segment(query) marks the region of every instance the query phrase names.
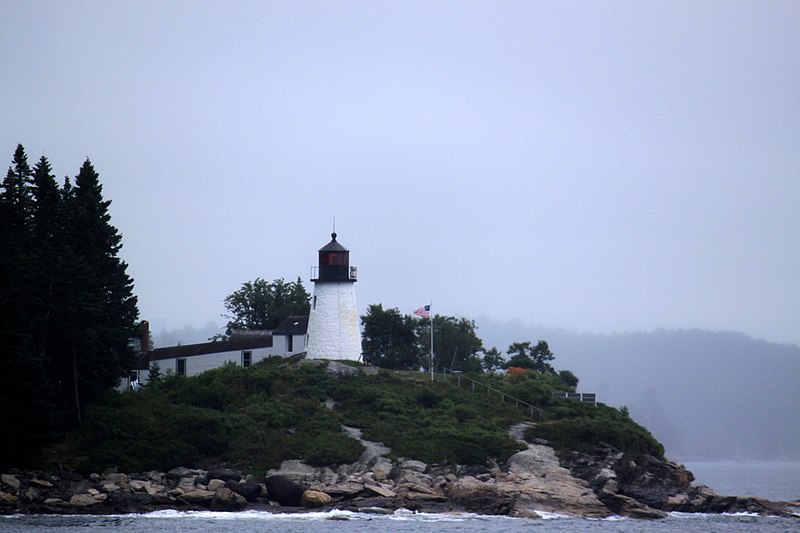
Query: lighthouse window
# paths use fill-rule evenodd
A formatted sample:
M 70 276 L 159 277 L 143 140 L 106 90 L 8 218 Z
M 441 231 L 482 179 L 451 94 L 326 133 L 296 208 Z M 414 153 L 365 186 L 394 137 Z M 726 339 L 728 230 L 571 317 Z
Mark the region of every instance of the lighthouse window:
M 342 253 L 330 252 L 321 257 L 321 264 L 329 266 L 346 265 L 347 261 L 346 254 Z

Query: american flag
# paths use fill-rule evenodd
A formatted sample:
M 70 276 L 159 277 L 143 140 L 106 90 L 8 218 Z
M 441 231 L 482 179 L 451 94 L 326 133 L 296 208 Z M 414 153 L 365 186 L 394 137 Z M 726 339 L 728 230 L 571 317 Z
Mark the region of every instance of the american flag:
M 426 305 L 416 309 L 413 314 L 419 316 L 424 317 L 430 317 L 430 305 Z

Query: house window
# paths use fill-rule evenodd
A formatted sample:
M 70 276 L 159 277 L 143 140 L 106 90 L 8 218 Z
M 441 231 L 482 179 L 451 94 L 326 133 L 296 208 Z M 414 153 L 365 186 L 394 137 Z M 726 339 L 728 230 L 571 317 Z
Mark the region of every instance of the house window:
M 252 352 L 250 351 L 243 351 L 242 354 L 242 366 L 245 367 L 250 367 L 252 363 Z
M 181 376 L 185 376 L 186 374 L 186 361 L 185 357 L 180 359 L 176 359 L 176 375 Z
M 293 337 L 292 335 L 288 335 L 286 339 L 287 352 L 292 352 L 293 350 Z

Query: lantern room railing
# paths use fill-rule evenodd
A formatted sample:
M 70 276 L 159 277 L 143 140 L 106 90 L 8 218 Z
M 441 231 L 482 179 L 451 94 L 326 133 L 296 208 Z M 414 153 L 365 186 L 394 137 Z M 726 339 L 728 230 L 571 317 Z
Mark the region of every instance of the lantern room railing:
M 337 276 L 331 280 L 352 281 L 357 281 L 357 266 L 352 266 L 347 267 L 347 271 L 344 277 L 341 276 Z M 310 269 L 310 278 L 311 282 L 319 280 L 320 268 L 319 266 L 311 266 Z

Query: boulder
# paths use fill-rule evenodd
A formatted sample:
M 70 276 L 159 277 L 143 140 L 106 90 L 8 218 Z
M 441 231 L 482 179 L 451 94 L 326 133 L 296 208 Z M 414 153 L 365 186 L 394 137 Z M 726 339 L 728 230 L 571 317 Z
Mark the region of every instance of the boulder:
M 0 481 L 5 485 L 13 489 L 17 489 L 20 487 L 20 483 L 19 479 L 15 476 L 10 474 L 2 474 L 0 477 Z
M 204 474 L 204 473 L 198 470 L 190 469 L 183 467 L 177 467 L 167 472 L 166 475 L 167 479 L 176 481 L 182 478 L 192 477 Z
M 383 481 L 389 478 L 393 468 L 393 464 L 390 460 L 383 457 L 375 457 L 370 463 L 374 479 L 378 481 Z
M 101 486 L 102 491 L 108 493 L 115 492 L 120 490 L 120 488 L 117 484 L 113 483 L 106 483 Z
M 268 476 L 277 475 L 285 477 L 293 481 L 312 481 L 316 478 L 317 470 L 299 460 L 287 460 L 282 462 L 279 470 L 272 470 L 268 471 Z
M 599 492 L 598 497 L 605 506 L 614 513 L 624 517 L 642 519 L 659 519 L 667 517 L 667 513 L 652 508 L 632 498 L 622 495 L 609 492 Z
M 183 500 L 188 503 L 196 504 L 200 504 L 209 502 L 215 497 L 216 493 L 211 491 L 197 489 L 192 491 L 186 492 L 180 497 Z
M 211 501 L 211 509 L 218 511 L 240 511 L 246 508 L 247 504 L 247 500 L 242 496 L 224 486 L 215 491 L 215 495 Z
M 242 476 L 242 471 L 228 468 L 216 468 L 208 471 L 206 479 L 208 480 L 215 479 L 219 479 L 225 482 L 230 481 L 239 481 Z
M 152 485 L 151 481 L 137 480 L 132 480 L 129 484 L 130 490 L 134 492 L 148 492 Z
M 296 483 L 287 477 L 282 475 L 272 475 L 265 478 L 265 485 L 267 489 L 269 499 L 276 502 L 284 506 L 297 507 L 301 505 L 302 496 L 305 490 L 302 486 Z
M 210 479 L 207 484 L 207 489 L 211 491 L 217 491 L 217 490 L 226 486 L 226 482 L 220 479 Z
M 359 368 L 335 361 L 327 361 L 326 372 L 331 375 L 338 376 L 351 376 L 360 374 Z
M 331 495 L 342 496 L 351 496 L 359 493 L 364 490 L 364 486 L 362 483 L 352 482 L 345 482 L 329 486 L 325 488 L 325 492 Z
M 93 495 L 89 494 L 76 494 L 71 497 L 67 503 L 69 506 L 76 507 L 80 508 L 87 507 L 100 503 Z
M 379 495 L 383 497 L 390 498 L 396 497 L 398 495 L 394 491 L 385 488 L 378 485 L 372 484 L 365 484 L 364 488 Z
M 462 506 L 468 511 L 481 514 L 494 515 L 509 515 L 513 512 L 515 499 L 513 494 L 500 488 L 496 485 L 478 481 L 475 477 L 466 477 L 448 486 L 448 496 L 453 502 Z
M 190 492 L 196 488 L 196 478 L 192 474 L 192 476 L 180 478 L 177 484 L 178 488 L 181 488 L 185 492 Z
M 656 509 L 663 509 L 674 495 L 688 491 L 694 478 L 693 474 L 683 467 L 675 463 L 648 455 L 641 455 L 634 460 L 621 460 L 617 462 L 614 469 L 617 474 L 618 492 Z
M 261 484 L 250 482 L 245 482 L 241 483 L 233 481 L 229 481 L 225 483 L 225 487 L 240 495 L 245 498 L 247 502 L 254 502 L 261 496 L 262 490 Z
M 321 491 L 307 490 L 302 493 L 301 504 L 302 506 L 312 508 L 321 507 L 330 504 L 332 500 L 331 496 Z
M 427 468 L 427 464 L 421 461 L 415 460 L 405 460 L 399 465 L 401 470 L 408 470 L 421 473 L 425 472 Z

